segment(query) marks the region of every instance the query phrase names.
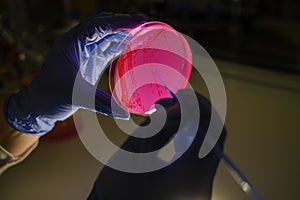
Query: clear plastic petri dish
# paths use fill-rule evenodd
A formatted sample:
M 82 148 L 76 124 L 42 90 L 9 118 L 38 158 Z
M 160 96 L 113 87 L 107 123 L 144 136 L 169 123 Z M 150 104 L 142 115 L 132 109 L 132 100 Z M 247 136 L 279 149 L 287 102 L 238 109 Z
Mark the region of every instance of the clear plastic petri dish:
M 124 109 L 131 113 L 141 115 L 149 115 L 154 108 L 157 101 L 164 98 L 172 98 L 172 93 L 176 94 L 177 91 L 186 87 L 189 79 L 192 67 L 192 54 L 189 46 L 183 35 L 167 24 L 162 22 L 148 22 L 130 31 L 120 44 L 116 52 L 122 50 L 120 54 L 114 56 L 111 63 L 109 73 L 109 80 L 110 90 L 115 101 Z

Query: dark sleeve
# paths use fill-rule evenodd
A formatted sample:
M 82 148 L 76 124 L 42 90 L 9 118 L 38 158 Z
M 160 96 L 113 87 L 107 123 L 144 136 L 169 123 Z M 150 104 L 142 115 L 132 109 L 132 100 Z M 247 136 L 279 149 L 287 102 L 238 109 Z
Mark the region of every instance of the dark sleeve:
M 210 121 L 211 111 L 211 105 L 209 101 L 199 94 L 196 95 L 199 103 L 199 107 L 201 112 L 198 131 L 196 136 L 191 145 L 188 149 L 180 158 L 170 165 L 166 167 L 156 171 L 145 173 L 129 173 L 118 171 L 107 166 L 101 171 L 88 198 L 90 200 L 114 200 L 118 199 L 127 200 L 152 200 L 156 199 L 163 200 L 186 199 L 197 198 L 203 200 L 207 200 L 211 199 L 212 186 L 214 177 L 220 160 L 213 150 L 205 157 L 201 159 L 198 156 L 199 151 L 208 127 Z M 175 108 L 168 113 L 168 117 L 165 126 L 159 133 L 152 137 L 144 139 L 132 137 L 129 137 L 122 146 L 123 149 L 133 152 L 149 152 L 160 148 L 166 144 L 169 140 L 178 130 L 178 125 L 180 121 L 180 110 Z M 226 130 L 224 128 L 216 146 L 222 150 L 226 134 Z M 143 123 L 148 124 L 147 120 Z M 188 107 L 185 109 L 194 109 Z

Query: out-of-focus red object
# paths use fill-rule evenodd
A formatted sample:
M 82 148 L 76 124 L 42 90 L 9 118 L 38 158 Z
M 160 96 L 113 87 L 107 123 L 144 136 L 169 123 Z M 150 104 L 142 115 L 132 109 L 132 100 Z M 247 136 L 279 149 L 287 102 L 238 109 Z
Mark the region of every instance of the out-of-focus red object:
M 77 131 L 74 124 L 73 117 L 71 117 L 64 121 L 58 122 L 57 122 L 54 128 L 49 132 L 43 136 L 42 135 L 42 140 L 47 142 L 51 142 L 62 141 L 72 138 L 75 136 L 77 136 Z

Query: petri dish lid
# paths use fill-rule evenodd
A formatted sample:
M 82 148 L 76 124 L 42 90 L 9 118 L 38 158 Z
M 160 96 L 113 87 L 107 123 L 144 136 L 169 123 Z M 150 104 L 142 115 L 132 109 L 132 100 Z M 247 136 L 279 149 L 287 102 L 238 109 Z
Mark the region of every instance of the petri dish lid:
M 130 31 L 120 44 L 116 52 L 122 50 L 120 54 L 115 54 L 110 65 L 109 74 L 109 80 L 110 90 L 115 101 L 124 109 L 131 113 L 146 116 L 150 114 L 155 109 L 155 102 L 164 98 L 172 98 L 171 92 L 176 94 L 178 90 L 185 88 L 189 79 L 192 67 L 192 56 L 190 48 L 187 42 L 183 36 L 168 24 L 161 22 L 148 22 Z

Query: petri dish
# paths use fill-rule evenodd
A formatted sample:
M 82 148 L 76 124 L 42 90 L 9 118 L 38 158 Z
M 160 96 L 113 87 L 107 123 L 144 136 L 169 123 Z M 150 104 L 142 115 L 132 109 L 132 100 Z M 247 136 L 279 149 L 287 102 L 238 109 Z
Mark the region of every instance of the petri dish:
M 111 93 L 115 101 L 124 109 L 131 113 L 146 116 L 152 113 L 155 107 L 155 102 L 164 98 L 172 98 L 172 93 L 176 94 L 178 90 L 185 88 L 189 79 L 192 67 L 192 56 L 190 48 L 186 40 L 183 35 L 167 24 L 162 22 L 147 22 L 129 32 L 120 44 L 116 52 L 122 50 L 120 54 L 115 54 L 110 65 L 109 74 L 109 84 Z

